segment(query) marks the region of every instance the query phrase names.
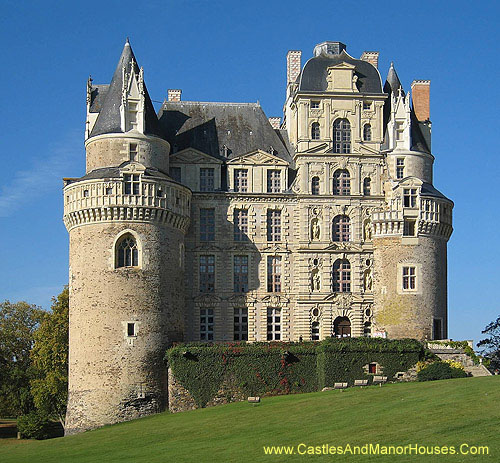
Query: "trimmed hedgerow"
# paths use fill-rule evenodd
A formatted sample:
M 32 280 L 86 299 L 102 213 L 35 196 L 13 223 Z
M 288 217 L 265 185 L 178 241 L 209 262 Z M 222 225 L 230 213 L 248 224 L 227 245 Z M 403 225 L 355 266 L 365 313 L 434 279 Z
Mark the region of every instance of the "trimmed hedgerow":
M 461 368 L 457 368 L 451 365 L 447 362 L 434 362 L 423 368 L 417 373 L 418 381 L 429 381 L 446 379 L 459 378 L 467 377 L 467 373 Z
M 352 385 L 355 379 L 370 379 L 373 375 L 365 374 L 363 367 L 369 363 L 376 362 L 383 366 L 383 374 L 391 380 L 396 372 L 406 370 L 416 364 L 424 354 L 423 346 L 416 340 L 392 340 L 368 338 L 349 338 L 337 339 L 333 338 L 318 342 L 286 343 L 287 342 L 202 344 L 198 343 L 178 345 L 167 351 L 166 358 L 176 378 L 192 395 L 198 407 L 204 407 L 217 393 L 225 381 L 229 381 L 246 395 L 273 395 L 317 391 L 336 382 L 347 382 Z

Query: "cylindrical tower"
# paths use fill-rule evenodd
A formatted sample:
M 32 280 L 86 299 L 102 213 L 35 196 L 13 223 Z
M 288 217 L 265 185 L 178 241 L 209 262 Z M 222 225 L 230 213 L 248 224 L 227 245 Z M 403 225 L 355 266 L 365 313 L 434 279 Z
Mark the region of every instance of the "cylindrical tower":
M 409 179 L 399 186 L 391 209 L 373 213 L 374 276 L 373 280 L 374 294 L 374 331 L 392 338 L 414 338 L 422 340 L 443 339 L 447 337 L 447 242 L 452 232 L 451 219 L 453 203 L 430 186 L 415 179 Z
M 170 179 L 166 173 L 168 166 L 169 144 L 160 137 L 156 114 L 150 114 L 152 106 L 130 47 L 127 42 L 112 82 L 106 90 L 101 86 L 89 88 L 87 136 L 87 175 L 78 179 L 65 179 L 64 198 L 64 221 L 70 236 L 70 274 L 69 393 L 66 423 L 66 435 L 117 422 L 124 421 L 164 410 L 167 402 L 167 380 L 163 357 L 170 342 L 183 340 L 184 324 L 183 264 L 184 236 L 189 223 L 190 190 Z M 95 103 L 99 90 L 104 95 L 102 101 Z M 92 113 L 92 104 L 99 109 L 96 117 Z M 118 88 L 120 105 L 114 104 Z

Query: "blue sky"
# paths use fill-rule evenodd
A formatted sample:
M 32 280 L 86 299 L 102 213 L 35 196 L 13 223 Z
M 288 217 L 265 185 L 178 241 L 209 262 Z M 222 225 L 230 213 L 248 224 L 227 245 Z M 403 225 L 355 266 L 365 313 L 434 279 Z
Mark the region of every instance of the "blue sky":
M 494 2 L 416 2 L 318 1 L 311 3 L 292 1 L 156 1 L 62 2 L 58 1 L 30 2 L 3 0 L 0 21 L 1 54 L 4 69 L 0 76 L 2 92 L 0 149 L 2 164 L 0 171 L 0 235 L 2 244 L 0 274 L 0 300 L 25 300 L 49 308 L 51 296 L 58 294 L 68 279 L 68 236 L 62 222 L 62 177 L 83 176 L 85 164 L 83 140 L 85 116 L 85 84 L 90 73 L 96 83 L 109 83 L 127 35 L 140 65 L 144 66 L 147 86 L 153 100 L 163 101 L 167 88 L 182 88 L 184 100 L 251 102 L 259 101 L 268 116 L 281 115 L 285 92 L 285 59 L 288 49 L 303 50 L 303 62 L 311 56 L 314 45 L 325 40 L 338 40 L 347 44 L 347 52 L 358 58 L 364 50 L 380 50 L 379 69 L 384 79 L 392 60 L 406 90 L 413 79 L 431 79 L 431 118 L 433 122 L 434 185 L 454 201 L 454 232 L 449 243 L 449 335 L 455 339 L 481 339 L 480 330 L 500 314 L 499 298 L 494 295 L 500 281 L 498 237 L 500 222 L 497 210 L 499 167 L 499 150 L 494 138 L 500 129 L 497 108 L 500 53 L 497 21 L 500 9 Z

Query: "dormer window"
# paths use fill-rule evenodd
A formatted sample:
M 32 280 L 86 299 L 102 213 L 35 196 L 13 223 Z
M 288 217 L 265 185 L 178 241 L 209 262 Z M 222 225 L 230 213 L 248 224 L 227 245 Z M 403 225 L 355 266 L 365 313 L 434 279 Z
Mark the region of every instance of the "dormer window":
M 311 109 L 319 109 L 320 107 L 320 102 L 318 101 L 311 101 Z
M 403 140 L 403 132 L 404 128 L 403 126 L 403 122 L 397 122 L 396 125 L 396 140 L 400 141 Z
M 140 178 L 139 174 L 124 174 L 123 178 L 124 180 L 124 194 L 129 195 L 138 195 L 140 190 Z
M 234 172 L 234 191 L 237 192 L 247 192 L 248 190 L 248 170 L 246 169 L 235 169 Z
M 138 106 L 138 102 L 129 101 L 128 104 L 128 114 L 129 130 L 133 130 L 137 128 L 137 120 Z
M 365 124 L 363 128 L 363 140 L 366 141 L 371 141 L 372 139 L 372 132 L 371 125 L 369 124 Z
M 403 191 L 403 206 L 412 208 L 416 207 L 417 203 L 417 189 L 415 188 L 404 188 Z
M 404 177 L 404 158 L 397 158 L 396 161 L 396 179 L 403 179 Z

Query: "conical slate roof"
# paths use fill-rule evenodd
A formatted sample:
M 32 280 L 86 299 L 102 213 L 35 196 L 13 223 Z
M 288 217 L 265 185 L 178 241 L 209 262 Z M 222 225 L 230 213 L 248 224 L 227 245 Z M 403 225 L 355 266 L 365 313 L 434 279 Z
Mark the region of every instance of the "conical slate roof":
M 404 93 L 403 88 L 392 61 L 391 64 L 384 87 L 384 93 L 389 93 L 387 94 L 393 93 L 397 95 L 400 88 Z
M 133 65 L 136 74 L 139 75 L 139 67 L 136 60 L 128 39 L 127 39 L 122 52 L 112 79 L 102 104 L 98 117 L 90 135 L 91 137 L 108 133 L 122 133 L 121 126 L 120 107 L 122 99 L 123 77 L 123 67 L 125 67 L 125 73 L 130 74 Z M 145 133 L 160 136 L 162 137 L 157 116 L 145 85 L 144 84 L 145 102 L 144 116 L 145 120 Z

